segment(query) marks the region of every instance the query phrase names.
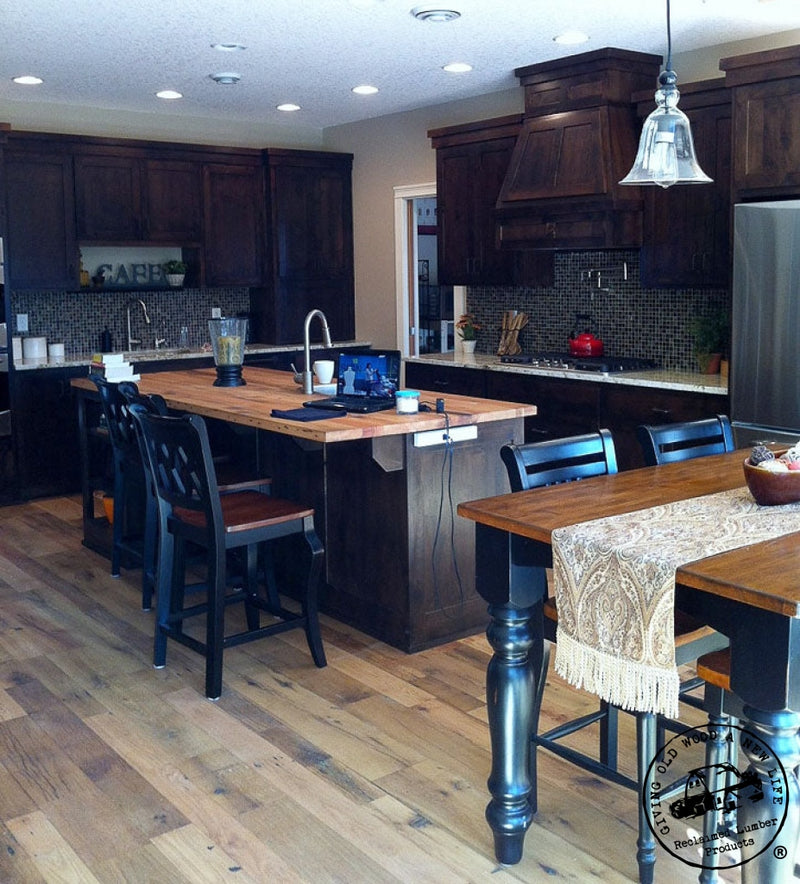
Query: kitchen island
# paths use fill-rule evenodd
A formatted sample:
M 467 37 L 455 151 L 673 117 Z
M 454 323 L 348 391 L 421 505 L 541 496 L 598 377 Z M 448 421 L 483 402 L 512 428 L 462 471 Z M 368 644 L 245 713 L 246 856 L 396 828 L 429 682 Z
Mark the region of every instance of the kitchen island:
M 465 396 L 446 396 L 444 415 L 434 411 L 400 416 L 393 410 L 371 415 L 352 414 L 308 423 L 272 416 L 271 411 L 296 409 L 308 398 L 288 373 L 245 366 L 246 387 L 214 388 L 214 368 L 146 374 L 139 383 L 141 392 L 162 394 L 170 408 L 259 429 L 258 469 L 272 476 L 276 494 L 312 504 L 316 511 L 316 526 L 326 550 L 321 610 L 405 651 L 415 651 L 486 628 L 486 606 L 475 591 L 474 533 L 470 525 L 454 515 L 460 501 L 499 494 L 509 490 L 498 452 L 503 443 L 522 441 L 523 419 L 536 413 L 534 406 Z M 86 404 L 97 397 L 95 387 L 87 377 L 72 381 L 85 427 Z M 290 573 L 293 557 L 290 545 L 280 564 Z M 436 395 L 422 392 L 422 401 L 434 404 Z

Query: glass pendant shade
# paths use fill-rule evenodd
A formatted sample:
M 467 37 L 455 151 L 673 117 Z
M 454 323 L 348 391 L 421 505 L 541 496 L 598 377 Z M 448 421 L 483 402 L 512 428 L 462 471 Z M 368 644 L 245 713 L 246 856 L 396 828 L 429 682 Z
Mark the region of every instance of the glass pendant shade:
M 659 75 L 659 87 L 655 94 L 656 108 L 645 120 L 634 165 L 628 175 L 618 183 L 625 185 L 658 185 L 665 188 L 675 184 L 694 184 L 711 183 L 712 179 L 705 174 L 696 159 L 689 119 L 677 106 L 679 98 L 676 75 L 672 70 L 666 70 Z

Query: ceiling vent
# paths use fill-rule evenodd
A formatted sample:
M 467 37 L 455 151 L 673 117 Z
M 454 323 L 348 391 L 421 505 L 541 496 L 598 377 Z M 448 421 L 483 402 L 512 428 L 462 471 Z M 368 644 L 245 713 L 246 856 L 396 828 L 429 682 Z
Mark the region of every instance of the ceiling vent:
M 235 84 L 239 82 L 241 78 L 241 74 L 234 72 L 221 72 L 209 75 L 212 80 L 219 84 L 226 85 Z
M 417 19 L 421 21 L 440 22 L 448 22 L 456 19 L 460 17 L 461 13 L 455 10 L 450 9 L 438 8 L 433 5 L 423 5 L 415 7 L 411 10 L 411 14 Z

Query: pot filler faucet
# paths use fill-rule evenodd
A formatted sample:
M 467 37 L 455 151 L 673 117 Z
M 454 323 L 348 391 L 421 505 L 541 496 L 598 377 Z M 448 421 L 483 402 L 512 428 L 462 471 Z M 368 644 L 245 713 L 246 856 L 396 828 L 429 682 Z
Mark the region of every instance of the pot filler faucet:
M 324 313 L 318 309 L 314 309 L 306 315 L 304 323 L 304 354 L 303 389 L 305 394 L 313 394 L 313 375 L 310 362 L 310 327 L 311 321 L 314 317 L 318 317 L 322 325 L 323 343 L 326 348 L 330 348 L 332 345 L 328 323 Z
M 144 300 L 136 299 L 133 301 L 128 303 L 127 308 L 127 325 L 128 351 L 133 350 L 135 345 L 140 345 L 143 341 L 139 338 L 132 338 L 131 321 L 131 305 L 135 306 L 137 303 L 141 306 L 144 316 L 145 321 L 149 326 L 150 320 Z

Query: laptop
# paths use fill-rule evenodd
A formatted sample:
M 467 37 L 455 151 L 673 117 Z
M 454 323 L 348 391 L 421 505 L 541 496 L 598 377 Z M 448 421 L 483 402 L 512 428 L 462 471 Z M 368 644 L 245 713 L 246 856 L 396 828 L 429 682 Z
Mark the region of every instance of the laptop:
M 400 381 L 401 354 L 399 350 L 343 350 L 338 353 L 336 361 L 337 392 L 335 396 L 304 402 L 305 407 L 360 413 L 370 413 L 394 408 L 396 394 Z

